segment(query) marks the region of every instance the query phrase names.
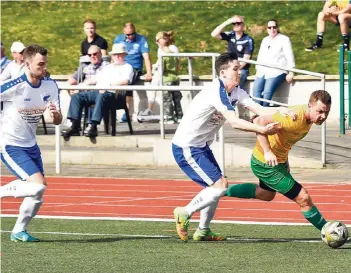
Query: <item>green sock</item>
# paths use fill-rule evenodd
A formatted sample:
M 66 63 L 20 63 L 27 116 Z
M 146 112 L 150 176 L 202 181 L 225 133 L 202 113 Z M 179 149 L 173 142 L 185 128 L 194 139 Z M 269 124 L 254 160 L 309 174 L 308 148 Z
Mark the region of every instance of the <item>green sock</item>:
M 302 211 L 302 213 L 307 220 L 314 226 L 319 230 L 323 229 L 322 228 L 327 222 L 324 218 L 319 211 L 316 206 L 314 206 L 308 211 Z
M 255 194 L 257 185 L 252 183 L 243 183 L 245 184 L 241 184 L 229 185 L 229 186 L 225 195 L 226 196 L 241 198 L 247 198 L 245 199 L 255 198 Z

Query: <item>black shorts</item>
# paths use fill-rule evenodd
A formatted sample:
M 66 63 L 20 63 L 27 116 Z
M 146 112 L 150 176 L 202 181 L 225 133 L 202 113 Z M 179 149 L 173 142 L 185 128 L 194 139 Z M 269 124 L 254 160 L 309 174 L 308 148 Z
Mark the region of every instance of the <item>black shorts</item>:
M 131 81 L 130 85 L 134 85 L 140 78 L 140 77 L 142 74 L 142 72 L 141 71 L 137 69 L 133 69 L 134 74 L 133 76 L 132 83 Z M 126 91 L 126 96 L 133 97 L 133 91 L 129 90 L 130 91 Z
M 297 182 L 295 182 L 293 187 L 287 192 L 284 194 L 283 195 L 292 200 L 299 194 L 302 188 L 301 184 L 300 184 Z M 271 188 L 267 185 L 261 180 L 259 180 L 259 184 L 260 188 L 261 188 L 268 191 L 272 192 L 276 192 L 277 191 Z

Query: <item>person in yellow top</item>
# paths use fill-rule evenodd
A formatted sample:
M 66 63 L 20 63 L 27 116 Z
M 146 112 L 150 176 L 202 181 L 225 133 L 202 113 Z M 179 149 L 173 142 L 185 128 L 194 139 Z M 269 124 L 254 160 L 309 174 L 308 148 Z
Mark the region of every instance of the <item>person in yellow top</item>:
M 323 35 L 325 31 L 326 27 L 326 22 L 328 21 L 336 25 L 336 26 L 340 26 L 340 30 L 343 37 L 343 43 L 344 49 L 349 50 L 349 36 L 348 34 L 349 26 L 351 23 L 351 1 L 347 0 L 337 0 L 339 1 L 331 0 L 327 0 L 324 5 L 322 11 L 319 12 L 317 19 L 317 35 L 316 42 L 309 47 L 304 50 L 309 51 L 313 51 L 322 48 L 323 39 Z
M 279 122 L 280 126 L 280 130 L 276 134 L 269 136 L 257 134 L 257 142 L 254 148 L 251 160 L 251 168 L 256 177 L 259 179 L 259 185 L 253 183 L 249 183 L 230 185 L 227 191 L 226 195 L 231 197 L 244 198 L 253 198 L 272 202 L 277 192 L 296 202 L 299 206 L 304 217 L 314 226 L 320 231 L 326 222 L 326 221 L 312 201 L 311 197 L 305 188 L 293 178 L 290 172 L 288 160 L 288 154 L 294 144 L 306 136 L 313 124 L 321 125 L 327 118 L 330 111 L 331 103 L 331 95 L 326 91 L 322 90 L 318 90 L 311 93 L 308 105 L 302 105 L 291 107 L 297 117 L 295 121 L 289 116 L 285 116 L 278 113 L 268 116 L 263 116 L 257 117 L 254 121 L 255 124 L 264 125 L 273 122 Z

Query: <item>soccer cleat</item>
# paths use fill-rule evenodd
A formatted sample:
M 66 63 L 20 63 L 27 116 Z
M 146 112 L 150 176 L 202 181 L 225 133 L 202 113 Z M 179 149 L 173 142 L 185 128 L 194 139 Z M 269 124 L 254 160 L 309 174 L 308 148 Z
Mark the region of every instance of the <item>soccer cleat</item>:
M 193 235 L 193 240 L 196 241 L 223 241 L 228 239 L 225 236 L 215 232 L 213 232 L 209 229 L 199 229 L 199 227 Z
M 188 214 L 183 207 L 178 207 L 174 209 L 174 218 L 176 222 L 176 227 L 177 233 L 180 238 L 182 241 L 187 242 L 188 240 L 188 232 L 189 222 L 190 218 Z
M 319 46 L 315 43 L 313 44 L 309 47 L 305 48 L 305 51 L 309 51 L 309 52 L 313 51 L 317 49 L 321 49 L 322 47 L 323 46 Z
M 16 242 L 20 241 L 25 242 L 37 242 L 41 241 L 39 239 L 32 236 L 26 231 L 22 231 L 15 234 L 13 233 L 11 233 L 10 240 Z

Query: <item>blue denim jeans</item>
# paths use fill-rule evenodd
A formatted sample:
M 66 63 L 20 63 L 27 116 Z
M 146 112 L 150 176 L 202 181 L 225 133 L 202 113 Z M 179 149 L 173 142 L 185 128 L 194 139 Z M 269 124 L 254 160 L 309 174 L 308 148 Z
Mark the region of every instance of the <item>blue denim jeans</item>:
M 95 90 L 90 90 L 92 91 L 82 92 L 75 94 L 71 97 L 71 101 L 70 103 L 67 117 L 70 119 L 80 120 L 82 115 L 82 111 L 84 107 L 89 106 L 95 105 L 92 113 L 91 120 L 99 124 L 103 117 L 103 110 L 106 105 L 107 101 L 112 99 L 115 97 L 115 93 L 106 92 L 102 94 Z
M 265 79 L 264 77 L 256 78 L 254 83 L 253 92 L 254 97 L 261 98 L 269 100 L 271 100 L 275 92 L 279 86 L 283 83 L 285 79 L 287 74 L 285 73 L 284 73 L 274 78 Z M 257 103 L 258 103 L 265 107 L 269 106 L 270 104 L 269 102 L 257 101 Z

